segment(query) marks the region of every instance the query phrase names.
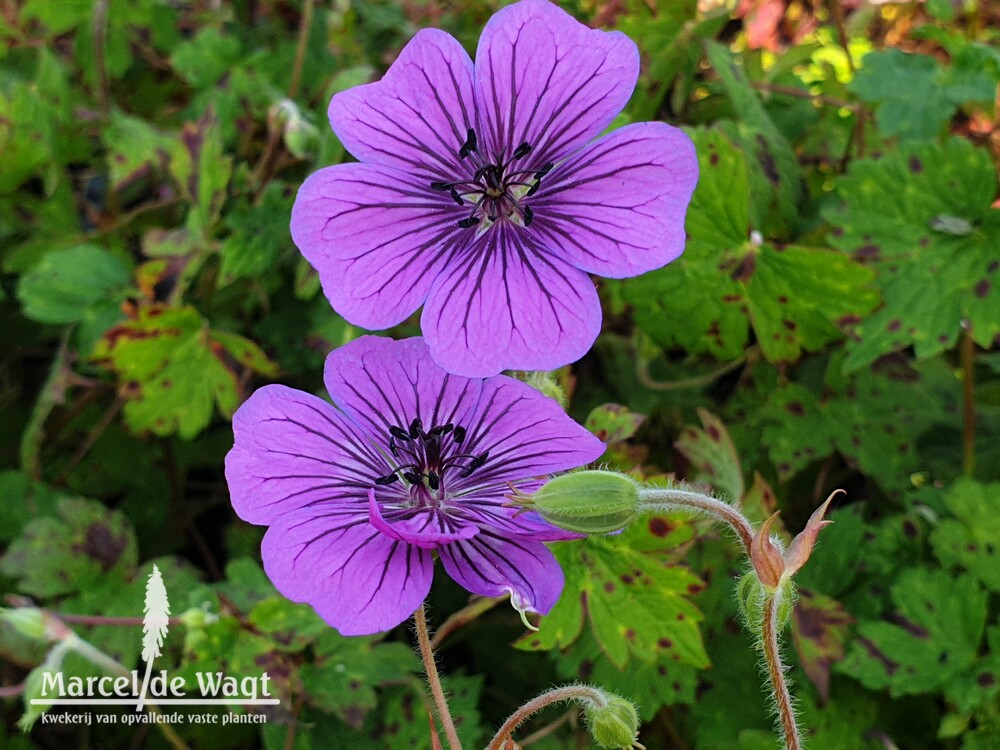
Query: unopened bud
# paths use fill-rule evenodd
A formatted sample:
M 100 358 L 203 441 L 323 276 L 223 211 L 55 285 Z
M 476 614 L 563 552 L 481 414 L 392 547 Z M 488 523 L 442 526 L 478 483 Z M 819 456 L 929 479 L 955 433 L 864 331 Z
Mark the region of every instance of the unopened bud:
M 19 607 L 14 609 L 0 609 L 0 620 L 9 624 L 21 634 L 33 640 L 41 640 L 46 638 L 46 627 L 43 612 L 35 607 Z
M 635 747 L 640 723 L 636 708 L 631 702 L 613 694 L 605 694 L 606 700 L 605 705 L 599 705 L 595 702 L 588 702 L 583 710 L 591 734 L 597 744 L 602 748 L 625 749 Z
M 640 496 L 638 483 L 630 477 L 615 472 L 600 470 L 588 470 L 561 475 L 549 481 L 531 497 L 521 501 L 527 508 L 536 512 L 549 523 L 564 529 L 581 533 L 607 533 L 623 529 L 639 515 Z

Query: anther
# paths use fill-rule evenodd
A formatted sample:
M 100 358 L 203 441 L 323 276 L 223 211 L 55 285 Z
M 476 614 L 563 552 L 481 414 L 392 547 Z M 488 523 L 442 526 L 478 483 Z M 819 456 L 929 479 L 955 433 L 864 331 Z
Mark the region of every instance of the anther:
M 461 228 L 469 228 L 476 225 L 480 222 L 480 218 L 475 216 L 471 216 L 467 218 L 457 222 L 457 226 Z
M 540 178 L 533 183 L 526 193 L 524 197 L 528 197 L 534 194 L 539 188 L 541 184 Z
M 459 444 L 463 442 L 466 436 L 466 430 L 463 426 L 458 426 L 454 428 L 454 438 L 455 442 Z
M 403 477 L 412 484 L 418 484 L 422 483 L 423 475 L 419 473 L 407 471 L 403 473 Z
M 513 153 L 513 158 L 516 159 L 522 158 L 522 157 L 527 155 L 531 150 L 531 146 L 526 142 L 522 142 L 515 150 Z
M 535 179 L 539 179 L 547 174 L 554 168 L 554 163 L 550 162 L 537 171 L 536 171 L 534 175 Z
M 392 473 L 382 477 L 375 479 L 375 484 L 384 486 L 396 482 L 399 478 L 396 473 Z
M 415 418 L 410 424 L 409 429 L 409 437 L 413 439 L 420 437 L 422 432 L 422 423 L 419 418 Z
M 459 194 L 457 190 L 453 187 L 450 191 L 450 195 L 456 203 L 456 204 L 460 206 L 464 205 L 464 202 L 462 198 Z
M 397 439 L 407 442 L 409 442 L 411 439 L 408 433 L 399 427 L 395 426 L 390 426 L 389 429 L 390 434 Z
M 439 489 L 440 483 L 439 477 L 436 472 L 430 471 L 427 475 L 428 484 L 431 490 L 435 490 Z
M 533 220 L 533 213 L 532 209 L 528 206 L 523 206 L 523 217 L 524 227 L 529 227 Z
M 458 152 L 459 159 L 463 159 L 471 153 L 477 151 L 477 137 L 474 129 L 469 128 L 467 132 L 467 139 Z
M 451 184 L 449 183 L 438 181 L 434 181 L 430 183 L 430 187 L 434 190 L 441 191 L 448 191 L 449 189 L 453 189 Z
M 395 441 L 395 437 L 390 437 L 389 442 L 389 449 L 393 456 L 398 458 L 398 452 Z

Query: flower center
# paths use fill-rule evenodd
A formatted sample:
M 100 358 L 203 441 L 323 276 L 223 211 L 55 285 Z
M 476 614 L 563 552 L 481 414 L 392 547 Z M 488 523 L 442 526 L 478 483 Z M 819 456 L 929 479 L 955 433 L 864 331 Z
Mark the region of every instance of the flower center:
M 396 426 L 389 427 L 388 450 L 400 462 L 391 472 L 374 480 L 376 485 L 389 485 L 401 479 L 410 485 L 437 491 L 443 487 L 446 474 L 456 474 L 460 478 L 466 478 L 486 463 L 490 452 L 485 451 L 476 455 L 462 452 L 460 447 L 466 436 L 466 428 L 449 423 L 433 427 L 425 432 L 420 419 L 414 419 L 406 429 Z
M 523 161 L 532 151 L 531 145 L 524 141 L 514 150 L 510 158 L 505 160 L 500 156 L 494 156 L 493 161 L 487 161 L 484 154 L 480 153 L 475 129 L 469 129 L 465 143 L 459 148 L 458 155 L 461 160 L 468 159 L 475 170 L 470 179 L 451 182 L 434 181 L 430 185 L 432 189 L 449 193 L 454 201 L 461 206 L 472 203 L 472 210 L 468 217 L 457 222 L 459 228 L 470 228 L 485 221 L 484 228 L 501 219 L 514 220 L 527 228 L 532 223 L 534 215 L 532 209 L 524 200 L 534 194 L 540 186 L 541 180 L 554 166 L 551 162 L 541 167 L 530 167 Z

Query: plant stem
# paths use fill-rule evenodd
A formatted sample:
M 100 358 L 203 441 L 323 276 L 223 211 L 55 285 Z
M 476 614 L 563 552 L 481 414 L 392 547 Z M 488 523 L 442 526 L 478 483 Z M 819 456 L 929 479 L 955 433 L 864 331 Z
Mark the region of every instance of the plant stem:
M 304 0 L 302 12 L 300 19 L 297 44 L 293 66 L 292 76 L 288 91 L 288 98 L 293 99 L 297 96 L 300 85 L 305 56 L 314 8 L 315 0 Z
M 433 696 L 439 719 L 451 750 L 461 750 L 461 745 L 448 706 L 446 697 L 437 671 L 434 654 L 431 644 L 425 614 L 424 606 L 422 603 L 414 613 L 413 617 L 416 629 L 420 654 L 424 665 L 425 675 Z
M 975 462 L 975 346 L 972 334 L 971 325 L 965 324 L 963 328 L 960 353 L 963 376 L 963 472 L 966 477 L 974 476 Z
M 801 750 L 801 740 L 792 703 L 790 692 L 785 677 L 785 668 L 782 662 L 779 643 L 778 622 L 779 594 L 767 593 L 765 597 L 762 627 L 762 649 L 781 728 L 785 742 L 786 750 Z
M 436 631 L 431 641 L 431 649 L 437 649 L 446 636 L 475 619 L 508 597 L 480 597 L 475 599 L 462 609 L 449 616 Z
M 598 689 L 585 685 L 569 685 L 550 690 L 529 701 L 515 711 L 504 723 L 487 746 L 487 750 L 502 750 L 503 744 L 517 727 L 533 714 L 550 705 L 564 701 L 575 700 L 587 703 L 605 705 L 606 701 L 603 693 Z
M 744 355 L 713 370 L 698 376 L 671 381 L 662 381 L 654 379 L 649 370 L 650 362 L 641 357 L 637 358 L 636 370 L 637 378 L 645 388 L 656 391 L 671 391 L 698 388 L 712 384 L 717 379 L 741 366 L 746 360 L 746 356 Z
M 737 509 L 725 502 L 699 493 L 674 488 L 645 488 L 640 491 L 641 502 L 639 511 L 662 511 L 687 510 L 711 516 L 728 524 L 736 534 L 742 545 L 745 553 L 749 555 L 751 543 L 754 536 L 754 529 L 746 517 Z

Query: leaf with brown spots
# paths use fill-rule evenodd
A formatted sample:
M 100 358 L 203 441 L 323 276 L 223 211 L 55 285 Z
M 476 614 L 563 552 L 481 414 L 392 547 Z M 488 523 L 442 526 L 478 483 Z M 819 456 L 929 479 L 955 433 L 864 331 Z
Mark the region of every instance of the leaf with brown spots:
M 839 602 L 822 594 L 805 589 L 799 589 L 797 602 L 792 614 L 792 634 L 796 650 L 803 668 L 819 693 L 821 700 L 825 703 L 829 696 L 829 684 L 831 665 L 843 658 L 845 643 L 850 625 L 854 623 L 854 619 Z
M 843 203 L 825 214 L 835 230 L 828 236 L 830 244 L 865 260 L 878 270 L 885 305 L 857 329 L 857 339 L 844 366 L 856 370 L 889 352 L 913 345 L 919 358 L 930 357 L 954 346 L 965 320 L 970 322 L 973 339 L 987 349 L 1000 332 L 1000 281 L 997 260 L 1000 256 L 1000 212 L 991 208 L 997 194 L 996 175 L 988 149 L 978 149 L 965 139 L 952 138 L 944 143 L 907 147 L 876 160 L 854 161 L 847 174 L 837 180 L 837 193 Z M 943 226 L 942 217 L 950 217 Z
M 931 535 L 931 542 L 937 556 L 944 566 L 959 566 L 974 575 L 993 591 L 1000 592 L 1000 483 L 982 484 L 966 479 L 959 479 L 945 494 L 945 505 L 954 517 L 941 520 Z
M 943 571 L 911 568 L 904 571 L 892 588 L 892 597 L 897 609 L 888 620 L 861 622 L 857 629 L 858 636 L 851 644 L 848 655 L 834 669 L 851 676 L 870 689 L 888 688 L 892 697 L 943 690 L 952 698 L 959 697 L 958 687 L 965 684 L 979 666 L 981 642 L 985 631 L 987 608 L 987 594 L 973 577 L 963 574 L 956 578 Z
M 606 657 L 620 669 L 633 657 L 647 662 L 662 653 L 691 666 L 703 667 L 708 664 L 698 624 L 703 616 L 688 598 L 702 589 L 701 581 L 677 561 L 677 547 L 692 539 L 693 529 L 679 517 L 654 516 L 638 522 L 621 534 L 558 544 L 552 547 L 566 574 L 566 583 L 560 600 L 549 614 L 541 619 L 538 632 L 529 634 L 518 641 L 518 647 L 527 650 L 548 650 L 565 647 L 576 641 L 586 620 Z
M 738 454 L 727 430 L 721 419 L 707 410 L 699 408 L 697 412 L 703 427 L 686 426 L 674 446 L 691 463 L 694 470 L 686 473 L 689 481 L 709 484 L 735 501 L 743 497 L 744 487 L 742 471 Z
M 237 407 L 251 372 L 274 375 L 277 369 L 255 343 L 238 335 L 210 330 L 194 307 L 171 307 L 155 305 L 140 309 L 138 317 L 109 330 L 95 350 L 95 358 L 107 361 L 119 376 L 120 392 L 126 400 L 124 411 L 129 427 L 138 432 L 149 431 L 159 435 L 176 433 L 185 438 L 193 437 L 206 427 L 216 406 L 228 418 Z

